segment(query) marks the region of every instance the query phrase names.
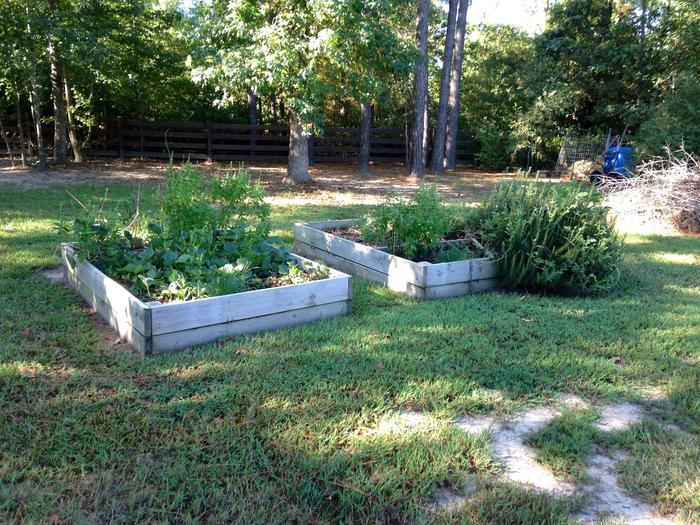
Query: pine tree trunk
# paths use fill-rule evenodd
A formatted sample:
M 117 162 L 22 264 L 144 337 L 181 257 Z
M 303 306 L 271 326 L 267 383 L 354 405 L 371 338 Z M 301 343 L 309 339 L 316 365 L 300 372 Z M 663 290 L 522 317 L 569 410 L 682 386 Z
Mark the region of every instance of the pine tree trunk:
M 414 90 L 414 105 L 412 139 L 411 176 L 423 179 L 425 172 L 425 146 L 426 116 L 428 89 L 427 50 L 429 0 L 417 0 L 416 23 L 416 42 L 418 57 L 415 69 Z
M 364 174 L 369 173 L 370 150 L 371 132 L 371 125 L 372 117 L 371 106 L 368 101 L 361 102 L 360 149 L 358 165 L 358 172 Z
M 448 102 L 450 86 L 450 74 L 452 70 L 452 63 L 453 59 L 456 22 L 459 0 L 449 0 L 449 8 L 441 77 L 437 122 L 436 124 L 431 165 L 433 171 L 439 174 L 444 172 L 445 150 L 446 133 L 448 110 Z
M 21 110 L 21 104 L 20 93 L 17 85 L 15 83 L 14 87 L 15 95 L 15 106 L 17 123 L 17 127 L 19 139 L 20 146 L 21 166 L 26 168 L 27 160 L 27 156 L 25 148 L 25 139 L 22 119 Z
M 452 69 L 450 79 L 450 86 L 448 104 L 448 116 L 445 151 L 446 159 L 446 167 L 449 169 L 454 169 L 456 164 L 460 90 L 465 39 L 467 12 L 470 0 L 460 0 L 456 23 L 454 42 L 454 47 Z
M 297 184 L 302 184 L 310 182 L 312 180 L 309 174 L 309 150 L 308 137 L 304 132 L 303 127 L 294 112 L 290 110 L 289 115 L 290 119 L 289 144 L 289 154 L 287 172 L 287 177 Z
M 83 162 L 82 150 L 81 147 L 77 132 L 77 123 L 73 111 L 73 107 L 72 96 L 69 81 L 64 63 L 63 66 L 63 77 L 66 106 L 66 112 L 68 124 L 68 134 L 75 162 L 79 163 Z
M 41 120 L 41 112 L 37 86 L 35 81 L 32 77 L 30 85 L 30 101 L 37 139 L 38 169 L 43 171 L 47 169 L 46 154 L 45 146 L 43 136 L 43 132 Z
M 61 60 L 56 36 L 54 34 L 50 40 L 48 48 L 50 59 L 50 72 L 54 110 L 54 162 L 60 164 L 65 164 L 67 159 L 66 122 L 66 113 L 63 94 L 64 88 Z M 56 0 L 49 0 L 49 7 L 54 11 L 58 11 L 58 5 Z

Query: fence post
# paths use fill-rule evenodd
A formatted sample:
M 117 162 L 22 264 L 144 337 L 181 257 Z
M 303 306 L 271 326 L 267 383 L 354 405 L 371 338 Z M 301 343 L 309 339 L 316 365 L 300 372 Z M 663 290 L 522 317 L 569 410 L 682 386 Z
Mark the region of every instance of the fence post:
M 207 120 L 206 125 L 207 147 L 207 161 L 212 163 L 213 159 L 213 143 L 212 124 L 210 120 Z
M 140 145 L 141 155 L 143 158 L 144 154 L 144 142 L 143 127 L 143 123 L 139 123 L 140 139 Z
M 121 116 L 118 116 L 117 119 L 118 144 L 119 152 L 119 157 L 122 162 L 124 159 L 124 151 L 123 128 L 123 120 Z
M 314 143 L 315 135 L 311 135 L 308 139 L 308 150 L 309 166 L 313 166 L 315 162 L 314 157 Z

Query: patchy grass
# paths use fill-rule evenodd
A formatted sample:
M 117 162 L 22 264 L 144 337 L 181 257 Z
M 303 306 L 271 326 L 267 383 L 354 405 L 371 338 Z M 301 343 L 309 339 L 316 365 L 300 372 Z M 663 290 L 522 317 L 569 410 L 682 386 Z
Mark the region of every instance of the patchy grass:
M 684 432 L 669 432 L 653 422 L 644 422 L 629 429 L 618 438 L 618 444 L 628 451 L 629 456 L 620 466 L 621 473 L 620 482 L 625 489 L 638 494 L 646 501 L 667 512 L 676 512 L 683 516 L 690 523 L 698 523 L 700 519 L 700 441 L 697 435 Z
M 536 460 L 545 465 L 555 474 L 575 482 L 581 482 L 585 477 L 585 463 L 587 458 L 591 453 L 599 433 L 592 424 L 596 418 L 596 411 L 584 410 L 572 410 L 555 419 L 533 435 L 526 437 L 525 443 L 537 449 Z
M 420 522 L 435 519 L 426 509 L 432 493 L 440 487 L 459 488 L 467 474 L 487 477 L 496 470 L 485 440 L 466 436 L 445 423 L 465 412 L 504 413 L 547 402 L 561 392 L 571 392 L 600 403 L 613 398 L 636 400 L 652 386 L 669 393 L 665 418 L 696 438 L 700 428 L 700 259 L 700 239 L 680 237 L 633 237 L 627 240 L 621 289 L 605 297 L 559 297 L 498 293 L 419 303 L 357 278 L 351 316 L 277 332 L 219 342 L 177 354 L 143 360 L 112 340 L 73 292 L 38 275 L 40 269 L 57 265 L 54 220 L 73 217 L 78 207 L 61 189 L 0 192 L 0 445 L 0 522 L 241 522 L 246 523 L 317 522 Z M 693 505 L 697 484 L 681 485 L 683 476 L 697 476 L 698 454 L 654 434 L 653 441 L 631 440 L 631 465 L 645 465 L 643 484 L 635 482 L 639 466 L 626 473 L 630 490 L 661 502 L 671 497 L 677 506 Z M 464 522 L 561 523 L 568 521 L 569 503 L 504 485 L 486 483 L 455 520 Z M 294 221 L 358 216 L 365 208 L 357 206 L 288 206 L 274 209 L 275 233 L 290 242 Z M 386 425 L 400 409 L 425 411 L 435 422 L 430 431 Z M 580 427 L 572 421 L 561 428 L 577 438 L 572 450 L 553 434 L 545 441 L 555 457 L 580 458 Z M 133 188 L 111 186 L 106 206 L 128 202 Z M 105 186 L 72 186 L 79 199 L 103 196 Z M 152 206 L 154 189 L 143 192 L 143 209 Z M 495 388 L 502 396 L 487 395 Z

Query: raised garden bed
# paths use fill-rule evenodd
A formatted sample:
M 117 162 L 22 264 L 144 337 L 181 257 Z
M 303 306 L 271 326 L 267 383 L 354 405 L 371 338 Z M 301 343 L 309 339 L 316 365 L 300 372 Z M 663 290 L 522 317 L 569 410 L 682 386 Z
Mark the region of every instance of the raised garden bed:
M 296 224 L 294 249 L 298 253 L 315 260 L 320 260 L 337 269 L 384 284 L 391 289 L 421 299 L 433 299 L 450 297 L 489 290 L 499 286 L 497 263 L 490 258 L 480 258 L 433 264 L 428 262 L 415 262 L 386 252 L 379 247 L 373 247 L 329 233 L 334 230 L 350 228 L 359 224 L 358 220 L 337 220 Z
M 331 268 L 329 278 L 313 281 L 214 297 L 162 304 L 158 302 L 143 302 L 116 281 L 110 278 L 87 261 L 79 261 L 71 244 L 65 243 L 60 245 L 64 272 L 68 282 L 122 337 L 128 341 L 143 355 L 166 353 L 227 337 L 273 330 L 346 314 L 351 310 L 351 277 Z M 307 265 L 315 263 L 293 254 L 294 259 Z

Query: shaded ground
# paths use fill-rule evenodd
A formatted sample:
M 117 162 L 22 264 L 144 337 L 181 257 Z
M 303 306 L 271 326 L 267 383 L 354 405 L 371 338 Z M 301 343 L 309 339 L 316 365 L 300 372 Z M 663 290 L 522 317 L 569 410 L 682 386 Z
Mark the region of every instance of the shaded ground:
M 286 168 L 283 164 L 246 164 L 249 173 L 252 177 L 260 180 L 276 204 L 333 203 L 375 204 L 384 196 L 391 193 L 410 193 L 418 187 L 416 180 L 406 176 L 404 167 L 399 165 L 374 165 L 369 175 L 359 175 L 352 164 L 317 164 L 310 169 L 314 182 L 303 187 L 295 187 L 285 182 Z M 92 160 L 77 166 L 69 166 L 65 168 L 53 168 L 43 173 L 33 169 L 12 168 L 9 161 L 0 160 L 0 187 L 44 188 L 56 185 L 141 183 L 153 185 L 163 182 L 168 165 L 164 162 L 132 160 L 121 162 L 114 160 Z M 437 185 L 439 190 L 448 200 L 461 201 L 473 201 L 485 196 L 499 181 L 511 179 L 514 175 L 466 168 L 459 168 L 437 178 L 428 171 L 426 181 Z M 225 170 L 230 166 L 224 163 L 198 164 L 206 174 L 214 175 Z

